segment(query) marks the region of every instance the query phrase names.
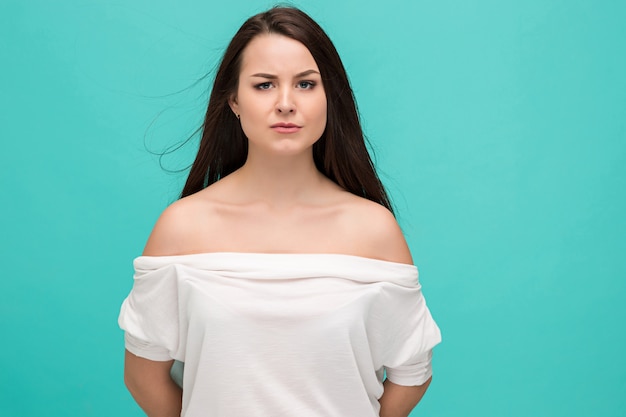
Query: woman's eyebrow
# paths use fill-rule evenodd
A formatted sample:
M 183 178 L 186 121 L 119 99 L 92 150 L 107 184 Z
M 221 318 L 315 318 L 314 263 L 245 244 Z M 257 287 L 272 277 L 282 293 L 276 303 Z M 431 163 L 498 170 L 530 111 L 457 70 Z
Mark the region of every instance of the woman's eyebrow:
M 311 69 L 304 71 L 298 74 L 297 73 L 295 78 L 303 77 L 312 74 L 318 74 L 319 76 L 319 72 L 315 70 Z
M 275 79 L 279 78 L 275 75 L 266 73 L 256 73 L 251 75 L 251 77 L 256 77 L 270 79 Z M 311 69 L 310 69 L 297 74 L 296 74 L 294 78 L 298 78 L 306 76 L 312 74 L 318 74 L 319 76 L 319 72 L 315 70 Z

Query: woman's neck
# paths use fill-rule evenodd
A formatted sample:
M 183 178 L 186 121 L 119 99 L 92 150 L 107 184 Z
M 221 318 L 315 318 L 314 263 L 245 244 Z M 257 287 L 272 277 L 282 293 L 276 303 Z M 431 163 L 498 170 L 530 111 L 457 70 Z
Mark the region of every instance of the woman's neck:
M 249 201 L 263 202 L 276 207 L 286 207 L 301 203 L 314 203 L 318 200 L 323 189 L 328 186 L 328 180 L 316 167 L 311 155 L 306 156 L 300 157 L 288 157 L 278 156 L 270 158 L 259 158 L 249 157 L 246 162 L 240 169 L 233 173 L 233 180 L 237 181 L 243 197 Z

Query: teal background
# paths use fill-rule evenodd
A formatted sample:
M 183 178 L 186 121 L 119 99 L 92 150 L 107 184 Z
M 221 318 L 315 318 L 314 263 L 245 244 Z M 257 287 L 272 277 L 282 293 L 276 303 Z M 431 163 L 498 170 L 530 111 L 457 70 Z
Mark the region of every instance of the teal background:
M 444 342 L 436 349 L 433 385 L 413 416 L 537 417 L 626 416 L 626 159 L 626 3 L 622 1 L 385 1 L 295 1 L 327 30 L 345 61 L 381 174 L 391 192 L 420 273 L 429 305 L 443 332 Z M 0 298 L 0 416 L 142 416 L 124 387 L 122 379 L 123 339 L 116 322 L 120 305 L 132 285 L 132 259 L 139 254 L 160 211 L 177 197 L 185 173 L 167 173 L 149 150 L 160 152 L 182 141 L 200 124 L 210 79 L 201 79 L 216 63 L 224 47 L 245 18 L 272 5 L 263 1 L 230 2 L 141 0 L 111 2 L 87 0 L 3 0 L 0 5 L 0 158 L 2 201 L 0 208 L 1 253 Z M 162 164 L 170 171 L 186 167 L 193 153 L 193 144 L 163 158 Z

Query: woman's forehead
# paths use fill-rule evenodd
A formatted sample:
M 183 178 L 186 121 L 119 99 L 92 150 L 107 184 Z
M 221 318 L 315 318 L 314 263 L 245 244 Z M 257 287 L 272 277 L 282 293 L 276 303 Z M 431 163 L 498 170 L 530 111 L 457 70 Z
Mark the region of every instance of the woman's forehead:
M 310 70 L 320 71 L 310 51 L 300 42 L 285 36 L 276 34 L 264 34 L 253 38 L 243 51 L 241 70 L 241 74 L 251 75 L 257 73 L 279 75 L 295 75 Z

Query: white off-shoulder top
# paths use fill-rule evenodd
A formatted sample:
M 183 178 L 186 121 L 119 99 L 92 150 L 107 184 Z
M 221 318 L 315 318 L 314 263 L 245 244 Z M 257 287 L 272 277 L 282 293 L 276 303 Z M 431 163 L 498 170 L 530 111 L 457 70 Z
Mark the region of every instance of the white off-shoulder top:
M 383 392 L 383 372 L 394 383 L 402 385 L 422 385 L 431 375 L 431 351 L 441 341 L 440 332 L 424 302 L 416 266 L 348 255 L 321 254 L 206 253 L 189 255 L 135 258 L 134 286 L 121 307 L 118 324 L 125 332 L 126 348 L 135 355 L 156 361 L 177 360 L 185 362 L 182 417 L 205 417 L 366 417 L 379 415 L 379 399 Z

